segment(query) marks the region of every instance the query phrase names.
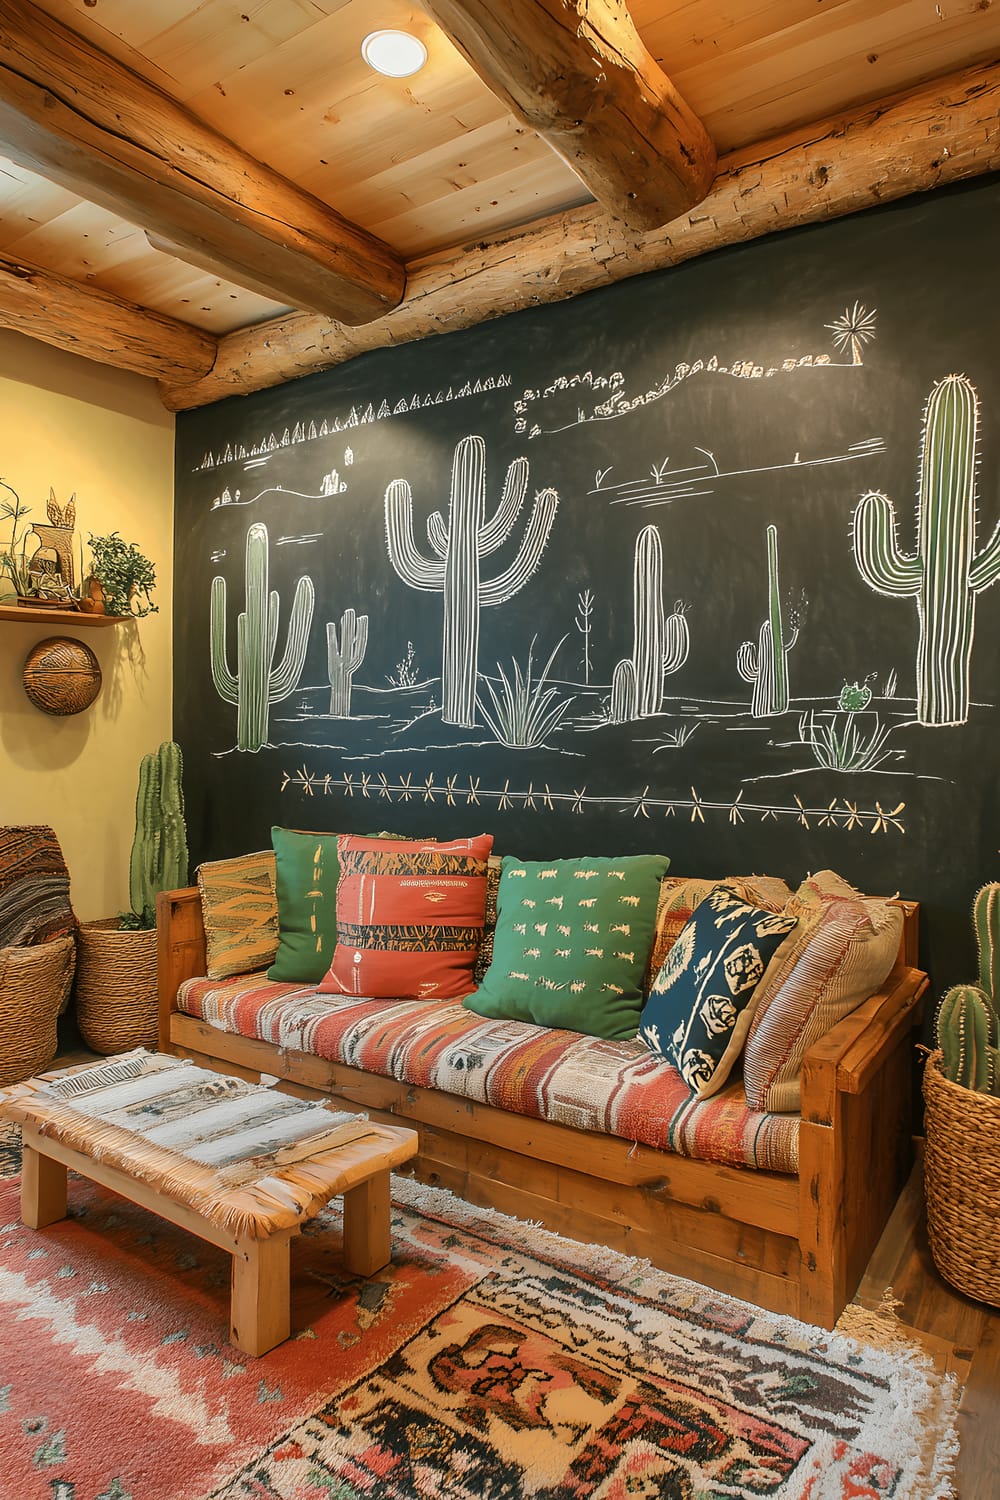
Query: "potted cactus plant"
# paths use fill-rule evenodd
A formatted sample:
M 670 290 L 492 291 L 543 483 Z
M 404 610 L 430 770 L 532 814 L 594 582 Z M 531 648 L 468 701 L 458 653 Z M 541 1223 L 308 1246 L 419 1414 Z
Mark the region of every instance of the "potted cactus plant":
M 930 1247 L 937 1268 L 950 1283 L 968 1295 L 1000 1307 L 1000 1010 L 1000 883 L 985 885 L 974 898 L 973 917 L 979 954 L 979 982 L 954 986 L 944 995 L 935 1017 L 936 1050 L 928 1056 L 924 1073 L 925 1119 L 925 1179 Z
M 157 1044 L 157 951 L 154 909 L 158 892 L 187 884 L 188 856 L 182 782 L 183 763 L 179 745 L 169 740 L 141 759 L 135 823 L 130 862 L 130 910 L 115 917 L 81 924 L 75 993 L 77 1019 L 83 1039 L 97 1052 L 111 1053 L 142 1045 Z

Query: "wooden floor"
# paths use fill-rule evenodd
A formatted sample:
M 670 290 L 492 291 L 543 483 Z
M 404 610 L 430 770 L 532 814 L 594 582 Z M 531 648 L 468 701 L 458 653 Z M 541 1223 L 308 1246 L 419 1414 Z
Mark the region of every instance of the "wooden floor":
M 867 1308 L 876 1309 L 888 1287 L 901 1304 L 896 1310 L 901 1321 L 944 1370 L 953 1371 L 964 1386 L 959 1421 L 961 1452 L 958 1467 L 958 1500 L 1000 1500 L 1000 1310 L 990 1309 L 952 1290 L 935 1269 L 928 1246 L 924 1210 L 922 1168 L 918 1161 L 870 1262 L 854 1301 Z
M 929 1251 L 924 1212 L 922 1169 L 919 1159 L 871 1260 L 853 1301 L 866 1309 L 878 1309 L 888 1288 L 898 1302 L 897 1315 L 942 1370 L 954 1372 L 964 1387 L 959 1416 L 961 1451 L 958 1466 L 958 1500 L 1000 1500 L 1000 1310 L 992 1310 L 952 1290 L 936 1271 Z M 60 1031 L 59 1065 L 70 1066 L 95 1058 L 68 1026 Z

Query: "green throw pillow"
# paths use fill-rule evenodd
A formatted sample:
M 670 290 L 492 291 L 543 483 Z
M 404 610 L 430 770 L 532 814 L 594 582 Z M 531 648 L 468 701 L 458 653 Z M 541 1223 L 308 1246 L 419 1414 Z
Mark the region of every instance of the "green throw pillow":
M 270 830 L 275 857 L 279 938 L 276 956 L 266 974 L 270 980 L 293 983 L 319 983 L 329 967 L 337 941 L 336 900 L 339 871 L 337 852 L 337 834 L 300 831 L 275 826 Z
M 643 1000 L 642 984 L 653 937 L 660 883 L 670 861 L 661 854 L 527 863 L 505 856 L 498 894 L 498 912 L 491 963 L 480 988 L 463 1000 L 464 1007 L 487 1017 L 519 1020 L 611 1039 L 631 1038 L 637 1033 Z

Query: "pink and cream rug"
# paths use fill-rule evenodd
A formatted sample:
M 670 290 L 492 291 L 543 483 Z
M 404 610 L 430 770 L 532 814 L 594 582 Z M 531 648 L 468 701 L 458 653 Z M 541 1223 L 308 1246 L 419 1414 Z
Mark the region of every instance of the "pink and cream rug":
M 606 1250 L 591 1250 L 406 1180 L 394 1180 L 393 1264 L 366 1282 L 341 1270 L 339 1213 L 327 1209 L 293 1245 L 292 1340 L 256 1361 L 227 1345 L 229 1261 L 221 1252 L 79 1178 L 70 1177 L 71 1219 L 34 1233 L 19 1224 L 17 1178 L 0 1179 L 0 1498 L 8 1500 L 406 1500 L 612 1500 L 765 1497 L 784 1500 L 930 1500 L 952 1495 L 957 1391 L 914 1346 L 874 1346 L 759 1312 Z M 0 1165 L 17 1169 L 11 1133 L 0 1126 Z

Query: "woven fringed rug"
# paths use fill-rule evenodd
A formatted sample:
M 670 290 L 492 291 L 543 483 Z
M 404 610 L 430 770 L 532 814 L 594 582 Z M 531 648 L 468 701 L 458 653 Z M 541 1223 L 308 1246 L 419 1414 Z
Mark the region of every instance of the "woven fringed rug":
M 33 1233 L 17 1221 L 17 1180 L 0 1181 L 0 1495 L 18 1500 L 481 1500 L 632 1500 L 636 1498 L 809 1500 L 931 1500 L 952 1495 L 957 1388 L 896 1333 L 877 1346 L 768 1315 L 605 1250 L 591 1250 L 403 1179 L 394 1179 L 393 1264 L 366 1282 L 343 1273 L 337 1210 L 323 1210 L 293 1245 L 292 1340 L 256 1361 L 227 1345 L 229 1262 L 222 1253 L 79 1178 L 72 1178 L 70 1220 Z M 0 1126 L 0 1167 L 14 1165 L 13 1130 Z

